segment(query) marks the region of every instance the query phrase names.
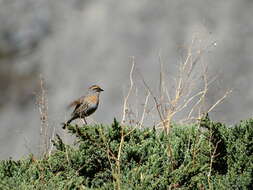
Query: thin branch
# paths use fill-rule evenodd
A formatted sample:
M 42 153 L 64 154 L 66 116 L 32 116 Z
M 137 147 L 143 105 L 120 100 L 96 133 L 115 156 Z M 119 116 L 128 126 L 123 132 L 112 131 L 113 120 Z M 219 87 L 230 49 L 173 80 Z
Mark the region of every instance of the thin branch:
M 231 90 L 229 90 L 225 92 L 224 96 L 219 99 L 216 103 L 211 106 L 207 112 L 208 113 L 211 111 L 219 104 L 233 91 Z
M 54 147 L 53 143 L 51 143 L 51 140 L 53 140 L 55 136 L 55 128 L 54 126 L 51 138 L 49 139 L 50 145 L 49 146 L 48 155 L 50 156 Z
M 160 118 L 160 119 L 162 122 L 165 130 L 166 125 L 164 121 L 163 123 L 164 119 L 163 116 L 159 108 L 159 104 L 160 105 L 157 100 L 157 99 L 154 95 L 150 88 L 144 79 L 141 73 L 138 72 L 140 77 L 141 77 L 142 81 L 144 85 L 148 91 L 148 93 L 149 91 L 155 103 L 156 107 L 156 109 Z
M 127 105 L 128 100 L 132 91 L 133 85 L 133 72 L 135 65 L 134 57 L 132 57 L 132 65 L 129 77 L 130 79 L 130 86 L 127 96 L 124 98 L 123 111 L 122 121 L 121 122 L 122 124 L 125 123 L 126 118 L 126 114 L 128 110 Z
M 214 160 L 214 158 L 218 156 L 220 154 L 216 154 L 216 153 L 218 146 L 218 144 L 222 141 L 220 140 L 216 143 L 213 153 L 210 151 L 210 158 L 211 156 L 209 170 L 207 177 L 208 177 L 208 181 L 209 189 L 213 189 L 211 187 L 211 177 L 212 167 Z
M 36 104 L 38 107 L 38 109 L 40 117 L 41 125 L 40 129 L 41 147 L 41 154 L 44 155 L 48 153 L 50 146 L 49 135 L 49 131 L 48 112 L 48 104 L 47 93 L 45 87 L 45 83 L 44 79 L 41 74 L 40 77 L 40 90 L 39 94 L 36 95 Z
M 143 124 L 144 119 L 147 107 L 148 100 L 150 95 L 150 92 L 148 92 L 147 96 L 146 96 L 143 110 L 142 116 L 139 124 L 139 125 L 140 130 Z

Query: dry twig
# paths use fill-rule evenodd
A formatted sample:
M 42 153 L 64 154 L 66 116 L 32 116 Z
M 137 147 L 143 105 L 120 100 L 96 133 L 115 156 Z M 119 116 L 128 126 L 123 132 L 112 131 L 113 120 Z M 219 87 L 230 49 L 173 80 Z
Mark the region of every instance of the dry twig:
M 174 78 L 174 80 L 168 80 L 160 53 L 159 56 L 160 69 L 159 76 L 159 89 L 158 93 L 152 90 L 148 83 L 146 81 L 141 73 L 136 66 L 134 59 L 132 59 L 132 65 L 129 77 L 130 79 L 130 86 L 127 95 L 124 99 L 122 123 L 126 123 L 126 118 L 129 114 L 129 123 L 131 124 L 136 123 L 139 128 L 141 128 L 147 114 L 154 116 L 155 114 L 155 126 L 158 128 L 162 128 L 168 135 L 172 126 L 173 119 L 176 119 L 184 123 L 187 122 L 192 122 L 199 121 L 203 114 L 208 113 L 214 110 L 214 108 L 224 101 L 231 92 L 231 90 L 227 90 L 223 96 L 207 109 L 206 103 L 206 99 L 210 86 L 217 78 L 209 79 L 208 76 L 208 68 L 201 61 L 204 54 L 212 47 L 216 47 L 216 41 L 204 48 L 198 47 L 202 44 L 195 44 L 198 42 L 203 42 L 194 37 L 190 45 L 187 49 L 185 58 L 182 61 L 178 68 L 178 72 L 175 77 L 169 76 L 170 78 Z M 129 102 L 134 85 L 138 88 L 136 84 L 133 80 L 133 71 L 136 69 L 137 75 L 141 80 L 145 88 L 148 92 L 148 96 L 146 96 L 143 111 L 141 116 L 139 119 L 138 108 L 134 112 Z M 153 105 L 150 107 L 149 96 L 153 99 Z M 134 120 L 139 120 L 134 122 L 133 121 L 133 116 L 135 116 Z M 137 95 L 135 101 L 137 102 Z M 153 111 L 156 110 L 156 113 Z
M 121 124 L 125 123 L 126 121 L 126 115 L 129 111 L 128 106 L 127 106 L 129 98 L 131 94 L 134 82 L 133 84 L 133 72 L 135 65 L 134 57 L 132 57 L 132 65 L 129 77 L 130 77 L 130 88 L 129 88 L 127 96 L 124 99 L 123 110 L 123 114 Z
M 48 118 L 48 102 L 47 93 L 45 85 L 45 81 L 41 74 L 40 79 L 40 91 L 36 96 L 36 104 L 38 107 L 38 112 L 39 110 L 41 124 L 40 131 L 40 151 L 41 155 L 46 155 L 51 153 L 52 149 L 53 145 L 52 147 L 51 138 L 52 140 L 53 136 L 50 137 L 50 128 Z M 51 135 L 54 135 L 54 131 L 53 134 Z

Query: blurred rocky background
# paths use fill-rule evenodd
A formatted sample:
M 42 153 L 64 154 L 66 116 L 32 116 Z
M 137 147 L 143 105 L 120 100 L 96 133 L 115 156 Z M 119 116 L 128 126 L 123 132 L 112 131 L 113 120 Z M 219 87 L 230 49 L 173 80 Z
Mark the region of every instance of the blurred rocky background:
M 218 1 L 204 0 L 144 1 L 130 0 L 126 1 L 66 0 L 57 1 L 45 0 L 0 0 L 0 158 L 5 159 L 11 157 L 16 159 L 31 153 L 38 152 L 40 125 L 40 118 L 36 103 L 36 95 L 40 87 L 40 74 L 44 77 L 48 96 L 49 116 L 49 124 L 54 127 L 56 132 L 61 133 L 60 123 L 66 120 L 69 116 L 66 106 L 72 99 L 83 95 L 87 87 L 93 84 L 99 84 L 106 91 L 102 94 L 100 108 L 92 117 L 98 122 L 111 123 L 114 117 L 120 118 L 122 111 L 122 102 L 128 86 L 130 69 L 129 56 L 134 56 L 139 68 L 151 86 L 155 88 L 158 83 L 159 75 L 158 57 L 161 55 L 165 66 L 172 74 L 180 59 L 180 47 L 191 40 L 194 33 L 203 34 L 204 40 L 217 43 L 216 47 L 207 52 L 205 60 L 212 74 L 219 74 L 219 84 L 212 88 L 209 96 L 211 104 L 215 95 L 221 95 L 222 88 L 232 88 L 233 92 L 226 101 L 210 114 L 212 119 L 229 123 L 233 123 L 252 116 L 253 100 L 253 74 L 253 24 L 252 20 L 253 6 L 253 0 L 222 0 Z

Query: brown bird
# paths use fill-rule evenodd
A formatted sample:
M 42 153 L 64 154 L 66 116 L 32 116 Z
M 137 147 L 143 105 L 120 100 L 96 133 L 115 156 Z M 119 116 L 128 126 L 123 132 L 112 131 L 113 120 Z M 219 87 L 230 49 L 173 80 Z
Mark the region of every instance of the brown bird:
M 64 122 L 63 128 L 65 129 L 67 125 L 68 125 L 74 120 L 78 118 L 80 118 L 84 120 L 85 124 L 87 124 L 87 122 L 85 119 L 85 118 L 95 112 L 99 104 L 99 96 L 101 91 L 105 91 L 97 85 L 93 85 L 89 87 L 87 94 L 72 102 L 69 106 L 70 107 L 75 106 L 75 107 L 74 111 L 73 111 L 70 119 L 65 123 Z

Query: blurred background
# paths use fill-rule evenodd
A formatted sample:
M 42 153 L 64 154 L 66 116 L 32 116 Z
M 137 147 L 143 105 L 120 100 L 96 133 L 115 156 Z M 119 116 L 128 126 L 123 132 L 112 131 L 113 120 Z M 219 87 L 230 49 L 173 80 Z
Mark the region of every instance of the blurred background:
M 65 108 L 70 101 L 84 94 L 87 88 L 93 84 L 97 84 L 106 89 L 101 96 L 101 103 L 99 108 L 92 118 L 100 123 L 111 123 L 114 117 L 121 118 L 123 98 L 126 94 L 129 83 L 129 73 L 131 66 L 129 62 L 129 57 L 134 56 L 139 69 L 154 90 L 159 82 L 159 56 L 160 54 L 167 69 L 171 74 L 180 62 L 180 48 L 191 41 L 193 35 L 197 34 L 205 41 L 206 45 L 215 42 L 216 46 L 210 49 L 205 56 L 205 62 L 208 66 L 210 74 L 219 74 L 219 83 L 211 89 L 208 102 L 212 103 L 214 96 L 221 97 L 224 88 L 230 88 L 234 91 L 223 103 L 210 113 L 212 119 L 232 124 L 252 116 L 253 100 L 253 74 L 253 24 L 252 20 L 253 6 L 253 0 L 222 0 L 218 1 L 208 0 L 197 0 L 193 1 L 185 0 L 166 1 L 130 0 L 126 1 L 66 0 L 57 1 L 45 0 L 0 0 L 0 159 L 6 159 L 10 157 L 17 159 L 29 154 L 38 152 L 40 125 L 40 116 L 36 102 L 36 95 L 40 90 L 40 75 L 45 79 L 46 90 L 48 98 L 48 109 L 49 125 L 54 128 L 56 133 L 62 133 L 60 123 L 68 119 L 70 112 Z

